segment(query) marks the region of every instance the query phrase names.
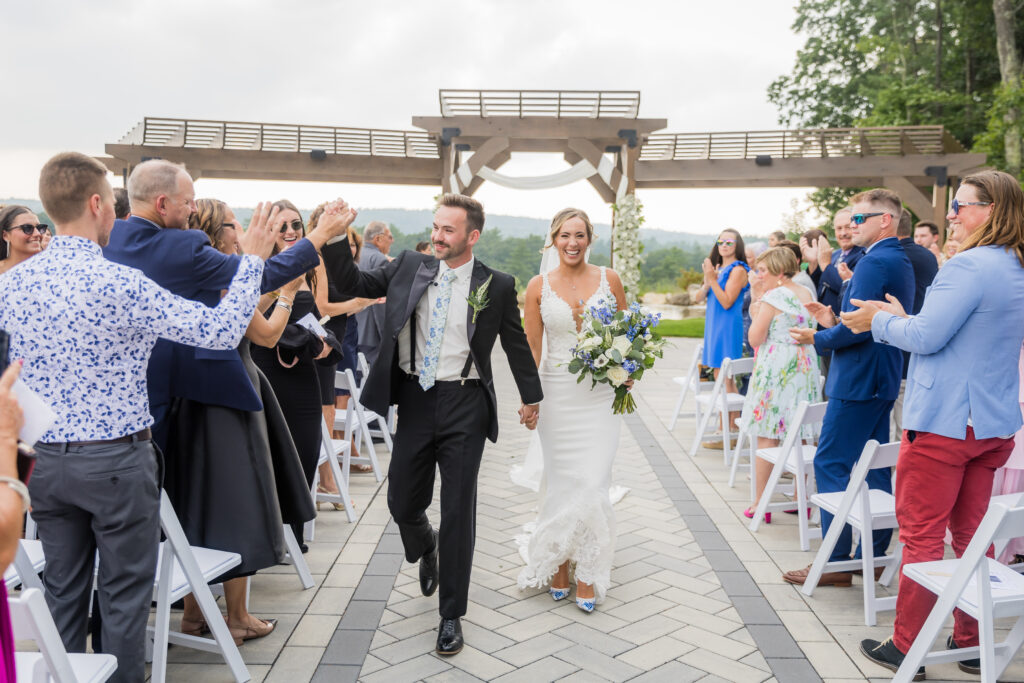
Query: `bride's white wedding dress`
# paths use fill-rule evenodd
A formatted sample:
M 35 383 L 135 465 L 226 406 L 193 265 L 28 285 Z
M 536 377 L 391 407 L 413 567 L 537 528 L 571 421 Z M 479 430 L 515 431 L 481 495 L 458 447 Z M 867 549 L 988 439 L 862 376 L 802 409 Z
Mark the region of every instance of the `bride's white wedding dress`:
M 536 432 L 542 453 L 541 503 L 538 518 L 529 533 L 517 539 L 526 564 L 518 577 L 519 588 L 547 587 L 558 567 L 567 560 L 574 562 L 576 580 L 594 585 L 596 602 L 602 602 L 610 582 L 615 536 L 615 519 L 609 492 L 613 461 L 618 447 L 622 417 L 611 414 L 614 391 L 609 385 L 599 384 L 591 391 L 591 382 L 577 383 L 577 377 L 566 370 L 578 335 L 571 307 L 552 290 L 544 273 L 540 309 L 545 332 L 545 344 L 539 369 L 544 395 Z M 584 303 L 587 308 L 605 299 L 613 306 L 615 301 L 608 284 L 605 269 L 601 268 L 599 289 Z

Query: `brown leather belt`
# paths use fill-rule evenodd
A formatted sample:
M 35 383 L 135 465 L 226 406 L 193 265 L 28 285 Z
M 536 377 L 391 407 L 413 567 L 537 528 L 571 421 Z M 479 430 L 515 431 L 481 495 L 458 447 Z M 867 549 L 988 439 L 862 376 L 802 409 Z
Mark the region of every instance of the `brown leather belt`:
M 147 441 L 152 439 L 151 428 L 146 428 L 135 433 L 112 439 L 104 440 L 78 441 L 71 441 L 67 442 L 67 446 L 85 446 L 102 445 L 124 443 L 129 443 L 134 440 L 143 441 Z

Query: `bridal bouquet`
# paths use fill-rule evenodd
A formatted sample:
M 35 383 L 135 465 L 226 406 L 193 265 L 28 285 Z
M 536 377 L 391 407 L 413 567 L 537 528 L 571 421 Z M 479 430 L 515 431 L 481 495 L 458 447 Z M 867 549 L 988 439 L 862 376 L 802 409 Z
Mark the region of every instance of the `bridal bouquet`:
M 584 311 L 581 329 L 577 337 L 577 344 L 572 350 L 573 359 L 568 363 L 568 372 L 578 375 L 577 382 L 582 382 L 589 376 L 594 387 L 598 382 L 609 384 L 615 388 L 615 398 L 612 405 L 614 414 L 633 413 L 637 407 L 626 383 L 629 379 L 640 380 L 645 370 L 653 367 L 656 358 L 662 357 L 662 348 L 666 343 L 655 330 L 660 321 L 660 314 L 654 314 L 635 302 L 623 311 L 616 311 L 614 302 L 603 302 Z

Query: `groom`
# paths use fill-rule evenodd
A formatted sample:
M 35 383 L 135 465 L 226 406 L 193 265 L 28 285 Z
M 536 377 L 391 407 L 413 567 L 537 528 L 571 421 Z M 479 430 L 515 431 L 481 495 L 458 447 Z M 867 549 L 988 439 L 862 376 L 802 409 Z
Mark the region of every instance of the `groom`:
M 441 655 L 456 655 L 463 647 L 460 619 L 466 612 L 474 546 L 477 479 L 485 438 L 496 441 L 498 431 L 497 408 L 490 361 L 493 344 L 499 335 L 524 405 L 520 409 L 521 424 L 535 428 L 542 391 L 535 363 L 521 325 L 513 276 L 490 269 L 474 257 L 472 251 L 485 224 L 482 204 L 464 195 L 444 194 L 436 211 L 431 236 L 435 256 L 408 251 L 378 269 L 361 272 L 353 262 L 347 239 L 326 246 L 322 251 L 333 285 L 344 295 L 372 298 L 386 297 L 385 322 L 379 352 L 364 386 L 360 402 L 378 414 L 385 414 L 391 404 L 399 405 L 399 419 L 389 471 L 388 506 L 401 534 L 408 562 L 419 561 L 421 592 L 428 597 L 440 586 L 439 610 L 441 617 L 436 650 Z M 436 465 L 441 475 L 441 521 L 439 531 L 432 529 L 425 512 L 432 500 Z M 342 201 L 328 208 L 325 219 L 351 221 L 355 215 Z

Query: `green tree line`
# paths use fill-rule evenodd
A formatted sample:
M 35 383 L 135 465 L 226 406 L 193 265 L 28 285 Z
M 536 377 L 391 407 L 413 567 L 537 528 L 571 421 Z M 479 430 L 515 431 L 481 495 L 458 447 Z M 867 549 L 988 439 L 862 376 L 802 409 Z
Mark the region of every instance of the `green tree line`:
M 798 0 L 793 31 L 806 36 L 791 73 L 779 77 L 768 88 L 768 99 L 778 107 L 780 123 L 788 126 L 833 127 L 943 124 L 968 150 L 988 154 L 988 164 L 1021 178 L 1024 95 L 1021 85 L 1020 45 L 1024 44 L 1024 18 L 1017 0 Z M 818 208 L 829 215 L 844 204 L 855 189 L 821 188 L 809 197 Z
M 518 288 L 522 291 L 531 278 L 538 273 L 544 237 L 539 235 L 520 237 L 505 236 L 499 229 L 489 229 L 484 231 L 474 250 L 474 254 L 490 266 L 513 275 L 517 278 Z M 684 248 L 679 246 L 659 247 L 644 251 L 645 262 L 641 265 L 641 290 L 668 292 L 683 289 L 695 277 L 699 278 L 700 267 L 704 258 L 708 256 L 708 249 L 692 244 Z M 429 239 L 429 230 L 405 233 L 392 224 L 390 228 L 394 238 L 392 253 L 396 254 L 405 249 L 414 249 L 418 243 Z M 598 238 L 591 251 L 589 262 L 598 265 L 609 266 L 609 241 Z

